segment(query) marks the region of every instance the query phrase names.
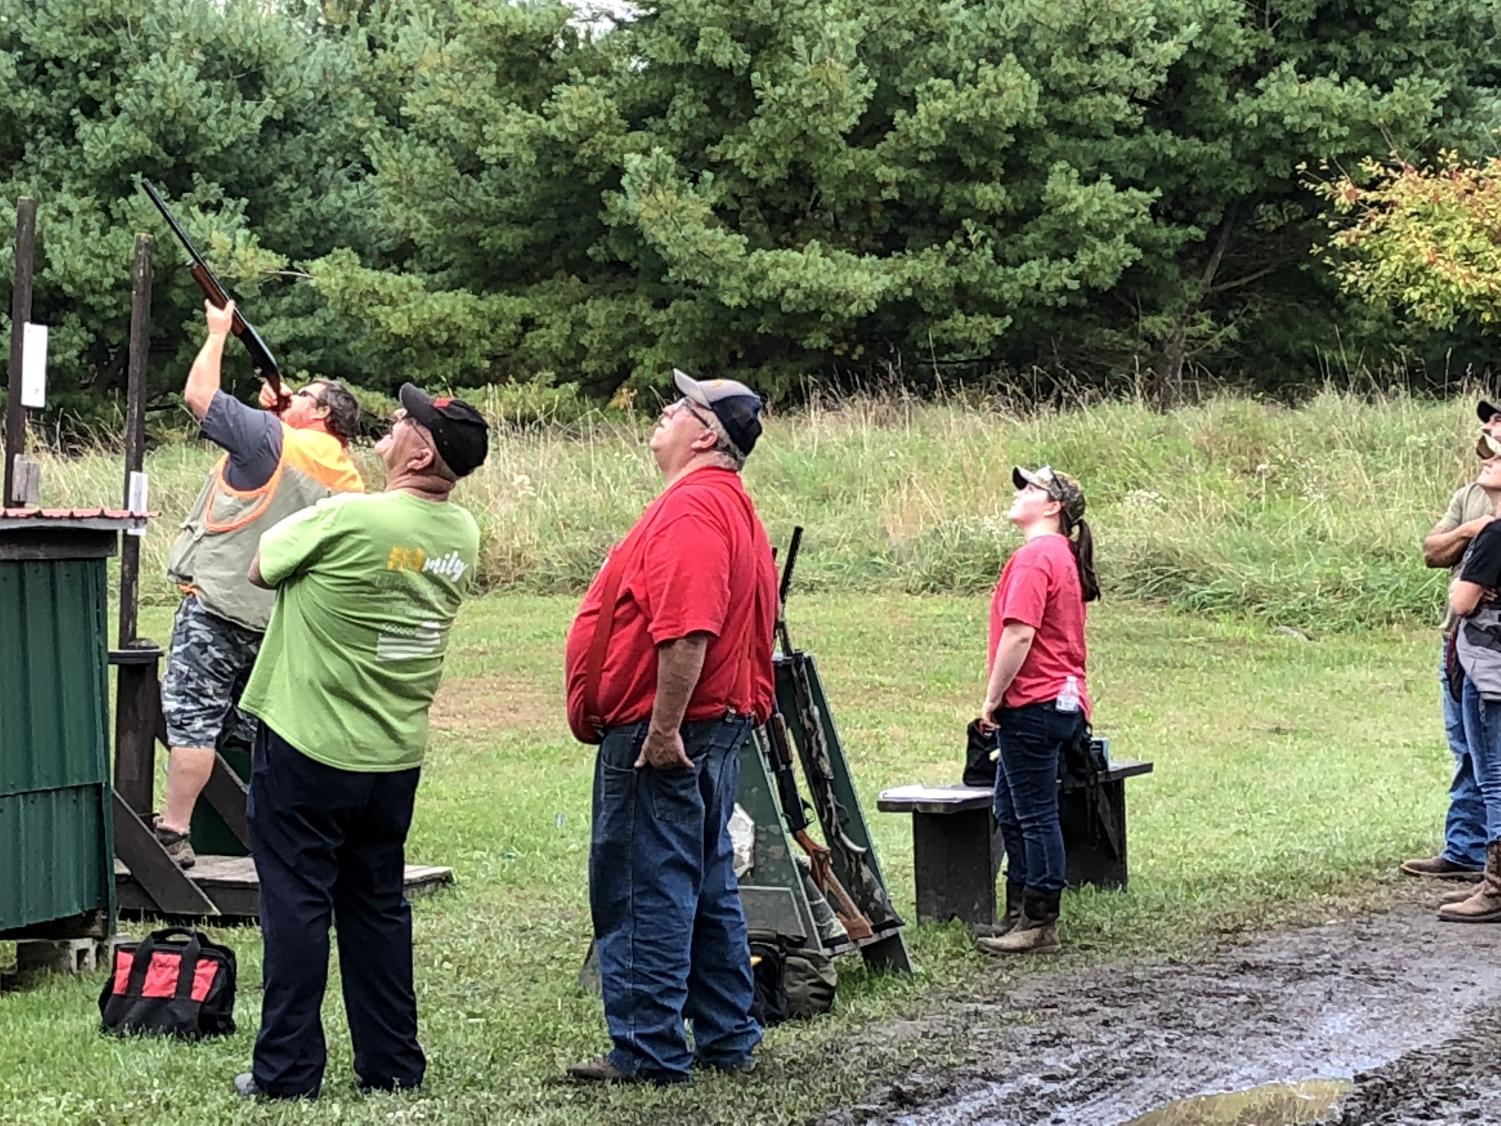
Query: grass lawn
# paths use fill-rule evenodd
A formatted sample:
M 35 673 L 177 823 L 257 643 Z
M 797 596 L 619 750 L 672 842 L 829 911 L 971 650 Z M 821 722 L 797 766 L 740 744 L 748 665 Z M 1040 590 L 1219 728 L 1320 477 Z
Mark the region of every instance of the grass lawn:
M 576 599 L 497 594 L 474 602 L 462 613 L 409 846 L 411 859 L 453 866 L 458 886 L 415 903 L 418 993 L 430 1071 L 419 1095 L 359 1097 L 352 1090 L 351 1054 L 334 969 L 326 1015 L 331 1057 L 322 1100 L 297 1106 L 243 1106 L 229 1091 L 229 1078 L 248 1067 L 259 1008 L 259 932 L 217 931 L 241 956 L 240 1034 L 206 1045 L 104 1040 L 96 1034 L 99 978 L 49 978 L 0 999 L 0 1122 L 367 1122 L 796 1121 L 857 1097 L 874 1078 L 943 1048 L 868 1035 L 858 1060 L 827 1050 L 854 1030 L 913 1011 L 920 996 L 994 989 L 1025 968 L 980 959 L 960 926 L 908 928 L 919 975 L 913 980 L 867 976 L 856 960 L 842 959 L 839 1002 L 834 1016 L 769 1033 L 756 1076 L 699 1081 L 692 1089 L 583 1091 L 552 1082 L 566 1064 L 607 1046 L 598 1004 L 574 988 L 590 932 L 585 879 L 592 752 L 571 742 L 561 712 L 561 646 Z M 1118 958 L 1146 951 L 1183 952 L 1229 931 L 1326 916 L 1367 895 L 1403 855 L 1432 849 L 1444 810 L 1448 763 L 1437 713 L 1434 630 L 1391 630 L 1308 638 L 1105 602 L 1092 616 L 1097 724 L 1120 756 L 1154 760 L 1157 773 L 1130 783 L 1132 890 L 1066 896 L 1063 935 L 1073 960 Z M 876 792 L 895 783 L 956 779 L 965 725 L 981 698 L 985 596 L 799 595 L 791 608 L 794 639 L 816 654 L 899 909 L 911 916 L 910 820 L 874 812 Z M 169 611 L 153 607 L 142 633 L 165 639 Z

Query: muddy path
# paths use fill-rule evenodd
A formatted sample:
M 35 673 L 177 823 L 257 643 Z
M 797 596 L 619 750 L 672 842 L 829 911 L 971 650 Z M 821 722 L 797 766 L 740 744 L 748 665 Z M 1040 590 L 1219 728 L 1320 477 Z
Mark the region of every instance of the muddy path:
M 983 999 L 935 1006 L 931 1016 L 883 1032 L 883 1038 L 932 1044 L 931 1061 L 824 1120 L 829 1123 L 1037 1123 L 1111 1126 L 1193 1095 L 1308 1079 L 1356 1077 L 1356 1084 L 1329 1122 L 1501 1121 L 1501 926 L 1440 924 L 1431 909 L 1438 888 L 1414 888 L 1380 913 L 1261 937 L 1190 961 L 1133 961 L 1032 975 Z

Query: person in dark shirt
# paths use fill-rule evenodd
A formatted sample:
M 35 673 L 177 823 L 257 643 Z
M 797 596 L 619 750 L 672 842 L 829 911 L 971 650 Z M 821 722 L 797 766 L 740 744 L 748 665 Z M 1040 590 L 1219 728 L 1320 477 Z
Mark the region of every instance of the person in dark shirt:
M 174 625 L 161 699 L 170 750 L 166 803 L 154 824 L 157 839 L 179 865 L 190 868 L 195 860 L 188 836 L 193 809 L 212 772 L 218 741 L 230 722 L 250 725 L 235 709 L 236 698 L 249 673 L 268 622 L 274 595 L 250 585 L 247 572 L 261 533 L 282 518 L 336 492 L 363 491 L 363 483 L 349 456 L 348 443 L 358 432 L 359 406 L 348 390 L 334 381 L 316 381 L 293 393 L 280 416 L 239 403 L 220 389 L 220 364 L 233 316 L 233 303 L 221 310 L 205 303 L 208 335 L 188 375 L 183 397 L 206 437 L 224 450 L 187 517 L 169 558 L 168 573 L 184 595 Z M 263 406 L 275 406 L 276 396 L 266 387 L 260 396 Z
M 1501 586 L 1501 521 L 1491 521 L 1474 536 L 1460 563 L 1459 576 L 1450 586 L 1450 607 L 1456 618 L 1455 653 L 1463 673 L 1461 708 L 1465 737 L 1484 807 L 1486 859 L 1480 883 L 1446 897 L 1439 909 L 1440 920 L 1482 923 L 1501 922 L 1501 605 L 1495 597 Z M 1480 437 L 1476 452 L 1485 460 L 1477 482 L 1491 500 L 1494 512 L 1501 513 L 1501 442 L 1487 435 Z

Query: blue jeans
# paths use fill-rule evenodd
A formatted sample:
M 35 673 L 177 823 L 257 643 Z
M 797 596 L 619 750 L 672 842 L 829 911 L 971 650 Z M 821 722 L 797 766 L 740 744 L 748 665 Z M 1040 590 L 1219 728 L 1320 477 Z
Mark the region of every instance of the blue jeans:
M 1483 699 L 1467 676 L 1464 682 L 1462 703 L 1464 728 L 1475 779 L 1484 805 L 1484 827 L 1487 842 L 1501 841 L 1501 701 L 1491 701 Z
M 994 810 L 1007 858 L 1007 882 L 1013 889 L 1020 886 L 1042 893 L 1059 893 L 1066 885 L 1066 860 L 1059 816 L 1058 795 L 1059 758 L 1064 747 L 1079 735 L 1084 720 L 1081 712 L 1059 712 L 1050 702 L 997 711 L 996 715 L 1000 753 L 994 797 Z
M 1484 867 L 1487 841 L 1485 804 L 1477 781 L 1473 758 L 1467 741 L 1462 703 L 1453 699 L 1448 688 L 1443 651 L 1441 646 L 1439 676 L 1445 732 L 1456 765 L 1449 793 L 1450 802 L 1445 824 L 1445 843 L 1441 856 L 1452 863 L 1477 868 Z
M 749 717 L 684 724 L 681 735 L 694 770 L 660 770 L 633 766 L 648 731 L 645 723 L 609 729 L 597 755 L 589 871 L 591 905 L 607 1027 L 614 1046 L 608 1058 L 619 1071 L 664 1083 L 687 1080 L 694 1057 L 711 1066 L 733 1068 L 746 1061 L 763 1033 L 752 1016 L 753 986 L 747 932 L 733 868 L 733 853 L 727 825 L 737 797 L 741 749 L 751 730 Z M 684 1020 L 692 1023 L 694 1047 L 690 1054 L 684 1034 Z

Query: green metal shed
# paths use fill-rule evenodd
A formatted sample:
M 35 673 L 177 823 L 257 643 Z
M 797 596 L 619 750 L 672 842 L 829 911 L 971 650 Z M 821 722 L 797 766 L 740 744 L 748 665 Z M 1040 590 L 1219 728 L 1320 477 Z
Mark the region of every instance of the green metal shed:
M 57 937 L 105 936 L 113 932 L 115 902 L 107 670 L 108 558 L 115 553 L 120 531 L 145 525 L 144 516 L 101 510 L 0 509 L 0 934 Z

